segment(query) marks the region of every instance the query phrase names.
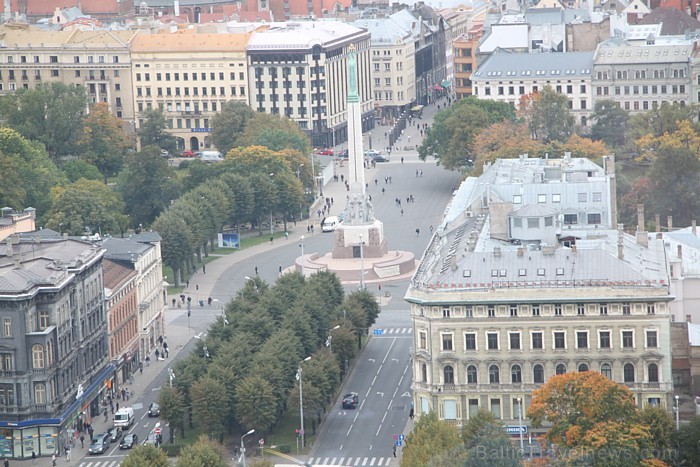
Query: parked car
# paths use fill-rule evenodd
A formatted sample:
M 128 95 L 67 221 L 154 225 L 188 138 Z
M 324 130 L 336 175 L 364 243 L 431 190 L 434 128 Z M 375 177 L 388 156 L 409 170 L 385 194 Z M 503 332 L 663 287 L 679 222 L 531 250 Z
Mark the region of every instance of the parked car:
M 317 155 L 330 155 L 330 156 L 334 155 L 334 150 L 331 148 L 325 148 L 323 149 L 317 149 L 316 152 Z
M 355 409 L 358 404 L 359 398 L 358 400 L 358 395 L 356 392 L 352 392 L 347 394 L 346 393 L 343 397 L 342 404 L 343 409 Z
M 161 156 L 165 158 L 170 158 L 171 156 L 171 155 L 167 150 L 163 149 L 161 149 L 160 152 Z
M 162 442 L 162 434 L 150 433 L 144 442 L 143 445 L 153 445 L 157 448 Z
M 95 454 L 102 454 L 107 451 L 110 445 L 110 435 L 106 433 L 101 433 L 94 436 L 89 447 L 88 451 L 90 455 Z
M 349 157 L 349 150 L 347 149 L 345 149 L 339 153 L 338 157 L 341 159 L 348 159 Z
M 117 426 L 117 427 L 108 428 L 107 433 L 110 437 L 110 442 L 114 443 L 120 441 L 122 437 L 122 428 Z
M 158 403 L 154 402 L 152 402 L 149 407 L 148 412 L 148 416 L 151 417 L 159 417 L 160 415 L 160 407 Z
M 380 155 L 381 154 L 379 151 L 375 150 L 368 150 L 364 153 L 366 157 L 368 157 L 373 158 Z
M 182 157 L 186 157 L 188 158 L 195 157 L 195 152 L 191 150 L 185 150 L 179 155 Z
M 138 438 L 136 434 L 126 434 L 122 439 L 119 446 L 120 449 L 131 449 L 138 444 Z
M 378 154 L 376 155 L 371 157 L 371 160 L 375 162 L 389 162 L 389 156 L 387 155 Z

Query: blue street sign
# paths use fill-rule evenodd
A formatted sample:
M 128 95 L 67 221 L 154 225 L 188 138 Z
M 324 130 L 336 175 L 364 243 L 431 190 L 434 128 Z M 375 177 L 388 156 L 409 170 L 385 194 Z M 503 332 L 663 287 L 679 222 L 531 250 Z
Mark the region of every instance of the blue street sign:
M 382 335 L 384 332 L 384 330 L 382 329 L 375 329 L 373 332 L 374 335 Z
M 518 435 L 522 432 L 523 434 L 527 434 L 527 426 L 525 425 L 509 425 L 504 427 L 509 434 L 518 434 Z
M 403 434 L 399 434 L 398 436 L 398 440 L 401 441 L 405 440 L 405 435 Z
M 395 445 L 398 446 L 402 446 L 402 442 L 401 440 L 397 440 L 396 442 L 395 440 Z

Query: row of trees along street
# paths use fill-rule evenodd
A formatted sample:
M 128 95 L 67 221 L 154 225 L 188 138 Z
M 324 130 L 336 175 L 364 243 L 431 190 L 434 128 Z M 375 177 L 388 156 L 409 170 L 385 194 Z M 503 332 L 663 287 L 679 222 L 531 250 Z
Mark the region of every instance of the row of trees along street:
M 631 390 L 595 372 L 580 372 L 551 377 L 541 388 L 534 391 L 527 415 L 534 427 L 548 426 L 544 436 L 537 438 L 545 455 L 530 461 L 530 465 L 553 466 L 583 465 L 596 467 L 667 466 L 696 465 L 700 454 L 700 416 L 676 431 L 670 414 L 664 408 L 648 406 L 642 410 L 637 409 Z M 417 465 L 435 467 L 466 466 L 514 467 L 521 465 L 523 458 L 518 446 L 518 437 L 511 438 L 500 421 L 489 412 L 481 411 L 466 421 L 461 433 L 449 422 L 439 420 L 434 413 L 422 417 L 416 422 L 413 432 L 407 436 L 401 462 L 402 466 L 411 467 Z
M 163 235 L 162 251 L 165 263 L 175 271 L 175 283 L 179 285 L 182 271 L 193 272 L 195 258 L 201 259 L 224 226 L 255 226 L 262 235 L 263 225 L 271 216 L 282 221 L 285 231 L 288 222 L 299 219 L 308 209 L 313 179 L 308 138 L 295 123 L 285 117 L 255 112 L 243 102 L 227 102 L 212 120 L 212 140 L 227 156 L 224 162 L 208 165 L 198 160 L 183 161 L 176 169 L 161 154 L 161 148 L 176 154 L 176 140 L 166 131 L 169 124 L 161 110 L 155 109 L 146 112 L 143 124 L 136 135 L 141 141 L 142 151 L 135 151 L 136 139 L 125 130 L 123 121 L 110 113 L 107 104 L 100 103 L 89 106 L 84 88 L 53 83 L 34 89 L 24 89 L 0 98 L 0 116 L 7 128 L 0 128 L 0 204 L 19 210 L 32 206 L 37 209 L 38 225 L 71 235 L 91 233 L 119 236 L 131 229 L 153 228 Z
M 307 432 L 313 435 L 323 415 L 337 395 L 342 376 L 359 351 L 361 339 L 379 315 L 379 307 L 374 296 L 366 290 L 354 291 L 346 296 L 338 277 L 329 272 L 320 272 L 305 278 L 299 273 L 285 274 L 272 286 L 257 277 L 250 279 L 225 308 L 225 317 L 219 317 L 189 356 L 178 361 L 173 368 L 175 376 L 172 389 L 164 386 L 160 392 L 161 417 L 171 429 L 170 436 L 171 443 L 176 430 L 184 437 L 186 429 L 196 429 L 216 439 L 224 440 L 225 434 L 242 433 L 254 428 L 256 436 L 274 441 L 275 427 L 284 419 L 298 420 L 299 406 L 298 382 L 294 379 L 298 368 L 303 365 L 303 401 Z M 332 336 L 332 350 L 325 345 L 330 332 Z M 300 364 L 308 355 L 312 358 Z
M 509 104 L 473 98 L 462 99 L 437 114 L 419 149 L 421 160 L 433 155 L 439 163 L 450 170 L 466 170 L 475 175 L 481 174 L 484 164 L 500 158 L 513 158 L 525 153 L 535 157 L 562 157 L 565 152 L 571 152 L 573 157 L 587 157 L 599 163 L 604 155 L 616 154 L 617 190 L 620 221 L 628 225 L 636 224 L 636 204 L 644 204 L 648 221 L 657 214 L 664 218 L 673 216 L 675 225 L 688 225 L 700 215 L 700 126 L 696 121 L 698 106 L 663 103 L 648 111 L 635 113 L 632 117 L 613 100 L 596 100 L 589 127 L 577 127 L 570 111 L 568 97 L 546 86 L 541 91 L 523 97 L 516 112 Z

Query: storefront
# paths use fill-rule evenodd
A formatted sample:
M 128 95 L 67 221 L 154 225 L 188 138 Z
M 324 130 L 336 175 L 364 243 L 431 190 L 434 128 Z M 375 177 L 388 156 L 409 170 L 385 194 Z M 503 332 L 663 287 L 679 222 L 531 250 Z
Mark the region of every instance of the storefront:
M 33 419 L 16 422 L 0 421 L 0 458 L 17 459 L 30 459 L 33 451 L 38 456 L 50 456 L 56 452 L 61 453 L 63 444 L 83 428 L 84 423 L 91 420 L 92 416 L 99 414 L 99 405 L 106 393 L 106 382 L 114 372 L 114 366 L 110 365 L 95 377 L 93 382 L 78 395 L 75 402 L 58 418 L 44 419 Z

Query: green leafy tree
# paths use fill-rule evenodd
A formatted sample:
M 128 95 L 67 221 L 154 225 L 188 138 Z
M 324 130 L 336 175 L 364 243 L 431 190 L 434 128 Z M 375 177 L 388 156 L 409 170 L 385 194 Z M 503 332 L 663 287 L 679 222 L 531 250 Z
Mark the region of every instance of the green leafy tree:
M 573 133 L 574 125 L 574 120 L 569 110 L 568 99 L 565 95 L 557 92 L 549 86 L 545 86 L 541 91 L 522 96 L 519 104 L 518 116 L 527 124 L 533 139 L 541 140 L 547 144 L 553 141 L 566 142 Z
M 304 197 L 303 189 L 299 180 L 293 175 L 289 173 L 275 174 L 274 181 L 277 191 L 276 198 L 277 200 L 276 211 L 282 215 L 284 231 L 288 231 L 288 221 L 295 217 L 295 214 L 299 213 L 303 209 Z
M 470 417 L 469 421 L 463 426 L 462 437 L 466 451 L 460 451 L 460 455 L 464 452 L 464 465 L 468 467 L 480 467 L 488 458 L 488 465 L 496 467 L 520 467 L 521 456 L 514 448 L 509 436 L 500 422 L 491 413 L 481 409 L 475 416 Z
M 205 435 L 200 435 L 199 439 L 193 444 L 183 447 L 178 456 L 177 467 L 190 467 L 194 466 L 211 467 L 225 467 L 229 464 L 226 461 L 226 450 L 222 445 L 214 441 L 209 440 Z
M 445 421 L 439 420 L 436 414 L 432 412 L 431 413 L 423 415 L 416 421 L 413 431 L 406 438 L 406 442 L 402 452 L 401 465 L 406 467 L 419 466 L 425 466 L 429 464 L 432 458 L 440 456 L 443 452 L 450 451 L 460 446 L 461 442 L 456 428 Z
M 302 154 L 310 154 L 311 148 L 308 136 L 303 132 L 295 122 L 286 117 L 272 114 L 256 112 L 253 118 L 247 120 L 243 134 L 237 141 L 241 146 L 263 146 L 275 151 L 279 151 L 285 149 L 293 149 Z
M 218 434 L 223 432 L 224 424 L 223 422 L 227 412 L 226 402 L 220 395 L 225 393 L 226 389 L 222 383 L 208 376 L 204 377 L 193 383 L 190 389 L 190 394 L 192 405 L 193 418 L 202 426 L 206 428 L 211 433 Z
M 175 153 L 177 149 L 176 138 L 167 132 L 168 127 L 166 118 L 162 110 L 158 109 L 149 109 L 144 112 L 144 118 L 143 125 L 137 129 L 137 134 L 140 139 L 142 149 L 147 146 L 154 145 L 166 150 L 171 153 Z
M 161 449 L 151 445 L 143 446 L 140 445 L 135 447 L 130 451 L 128 456 L 119 464 L 123 467 L 169 467 L 170 463 L 166 453 Z
M 663 146 L 658 151 L 649 175 L 654 213 L 658 213 L 663 217 L 672 215 L 676 224 L 680 225 L 689 225 L 700 213 L 700 162 L 695 152 L 688 148 L 682 147 Z
M 345 303 L 349 306 L 357 305 L 365 311 L 367 318 L 365 325 L 366 328 L 372 327 L 379 315 L 380 311 L 379 305 L 375 296 L 375 295 L 365 288 L 361 290 L 356 290 L 350 293 L 347 297 Z
M 686 466 L 697 465 L 697 460 L 700 459 L 700 434 L 700 416 L 696 416 L 691 419 L 689 423 L 681 425 L 680 429 L 675 435 L 675 443 L 678 447 L 679 455 L 675 465 L 681 465 Z
M 174 212 L 166 211 L 159 216 L 152 225 L 153 229 L 159 233 L 162 239 L 161 243 L 161 247 L 163 262 L 173 270 L 175 277 L 174 279 L 176 288 L 180 286 L 183 267 L 188 258 L 190 258 L 194 250 L 192 246 L 191 232 L 186 222 L 177 216 Z
M 228 214 L 228 222 L 232 225 L 239 225 L 245 222 L 252 220 L 252 207 L 254 196 L 254 191 L 252 186 L 247 178 L 238 174 L 229 173 L 222 175 L 221 179 L 229 188 L 228 192 L 230 196 L 230 210 Z
M 61 165 L 61 169 L 67 178 L 69 182 L 73 183 L 74 182 L 81 178 L 89 180 L 103 180 L 103 176 L 99 170 L 95 165 L 80 159 L 71 159 L 66 161 Z
M 675 429 L 674 422 L 668 411 L 661 407 L 647 406 L 639 412 L 640 419 L 640 423 L 644 426 L 648 427 L 652 438 L 652 447 L 655 451 L 660 452 L 672 449 L 673 445 L 673 438 Z M 661 460 L 668 461 L 668 459 L 661 458 Z
M 61 232 L 65 232 L 71 235 L 80 235 L 89 232 L 98 232 L 102 234 L 117 234 L 125 231 L 128 224 L 128 218 L 123 214 L 124 204 L 117 193 L 100 181 L 81 179 L 64 187 L 57 187 L 52 190 L 53 205 L 48 214 L 47 227 Z
M 211 119 L 211 125 L 212 131 L 211 135 L 213 144 L 222 154 L 226 154 L 232 149 L 240 145 L 239 141 L 247 124 L 256 114 L 245 102 L 232 100 L 223 104 L 220 112 Z
M 168 423 L 170 430 L 170 443 L 174 443 L 174 434 L 177 429 L 180 429 L 183 439 L 185 435 L 185 418 L 186 412 L 185 401 L 185 397 L 179 389 L 165 386 L 161 388 L 158 401 L 161 409 L 161 418 Z
M 250 375 L 240 381 L 236 387 L 236 412 L 239 423 L 245 430 L 254 429 L 258 432 L 265 433 L 272 427 L 277 418 L 278 401 L 270 384 L 264 377 L 256 375 Z
M 640 112 L 630 117 L 628 125 L 629 131 L 628 136 L 632 141 L 646 135 L 650 135 L 656 139 L 667 133 L 673 133 L 679 129 L 679 122 L 694 122 L 698 113 L 698 109 L 697 105 L 691 105 L 681 106 L 677 103 L 664 102 L 656 108 L 646 112 Z
M 594 111 L 592 115 L 593 123 L 591 130 L 591 137 L 595 140 L 603 140 L 607 146 L 616 148 L 624 146 L 629 116 L 628 112 L 620 107 L 618 103 L 612 100 L 606 99 L 595 102 Z
M 90 112 L 83 120 L 83 129 L 81 137 L 78 143 L 82 159 L 95 165 L 103 175 L 106 184 L 108 177 L 117 173 L 123 166 L 127 149 L 133 146 L 129 137 L 123 129 L 121 120 L 111 113 L 106 103 L 97 103 L 90 108 Z
M 5 125 L 16 130 L 29 140 L 41 142 L 49 154 L 54 157 L 70 154 L 75 150 L 75 144 L 82 130 L 82 120 L 87 104 L 87 98 L 84 87 L 54 82 L 31 89 L 21 89 L 5 96 L 0 99 L 0 113 Z
M 226 388 L 226 392 L 220 395 L 225 402 L 226 410 L 226 417 L 230 429 L 235 421 L 235 387 L 239 380 L 239 376 L 234 370 L 235 366 L 231 366 L 231 359 L 227 356 L 223 354 L 225 347 L 231 341 L 222 341 L 215 348 L 216 356 L 208 368 L 208 376 L 222 384 Z

